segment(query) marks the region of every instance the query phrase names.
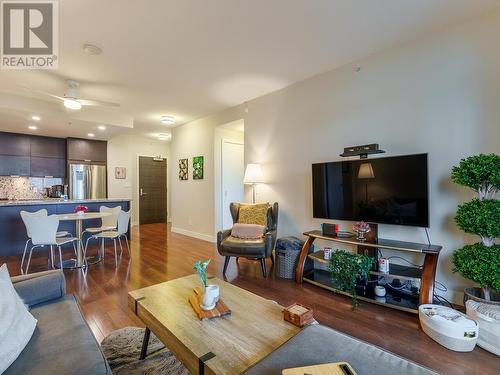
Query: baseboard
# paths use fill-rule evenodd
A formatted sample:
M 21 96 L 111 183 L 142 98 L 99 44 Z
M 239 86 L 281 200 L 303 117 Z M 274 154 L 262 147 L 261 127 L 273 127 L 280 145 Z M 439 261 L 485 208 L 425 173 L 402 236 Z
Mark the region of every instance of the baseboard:
M 195 232 L 183 229 L 182 228 L 172 227 L 171 232 L 180 234 L 195 238 L 213 243 L 217 242 L 216 241 L 216 236 Z
M 139 224 L 139 222 L 133 221 L 131 222 L 131 226 L 138 226 Z

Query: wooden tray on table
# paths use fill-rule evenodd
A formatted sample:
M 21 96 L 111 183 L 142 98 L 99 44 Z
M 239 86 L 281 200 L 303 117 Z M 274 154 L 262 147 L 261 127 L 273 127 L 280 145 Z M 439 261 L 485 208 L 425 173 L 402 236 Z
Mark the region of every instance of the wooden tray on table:
M 207 319 L 211 319 L 230 315 L 231 311 L 220 297 L 214 309 L 207 311 L 203 310 L 200 305 L 202 298 L 202 290 L 199 286 L 195 288 L 193 288 L 193 294 L 189 297 L 189 301 L 193 309 L 197 315 L 200 320 Z

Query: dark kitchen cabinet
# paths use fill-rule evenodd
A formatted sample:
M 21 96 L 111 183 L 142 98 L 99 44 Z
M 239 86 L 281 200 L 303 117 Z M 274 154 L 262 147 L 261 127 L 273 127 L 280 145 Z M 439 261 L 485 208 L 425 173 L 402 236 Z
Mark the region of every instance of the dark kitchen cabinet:
M 32 136 L 30 139 L 30 153 L 31 157 L 51 158 L 64 159 L 66 158 L 66 139 L 49 137 Z
M 67 138 L 67 156 L 68 160 L 81 161 L 86 161 L 99 162 L 106 163 L 107 159 L 107 141 L 100 141 L 83 139 L 71 138 Z
M 0 176 L 30 176 L 30 156 L 20 156 L 4 155 L 0 155 Z
M 64 159 L 53 158 L 39 157 L 31 157 L 31 170 L 30 175 L 33 177 L 41 177 L 62 178 L 66 178 L 66 160 Z
M 18 134 L 12 133 L 0 132 L 0 155 L 23 156 L 30 156 L 30 135 Z

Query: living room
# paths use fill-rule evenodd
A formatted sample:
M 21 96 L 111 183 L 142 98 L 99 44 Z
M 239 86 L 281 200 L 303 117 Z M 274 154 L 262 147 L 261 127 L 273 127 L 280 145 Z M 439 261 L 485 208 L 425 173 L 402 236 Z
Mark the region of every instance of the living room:
M 1 67 L 0 130 L 9 136 L 3 146 L 29 135 L 27 156 L 0 151 L 3 160 L 31 161 L 27 174 L 7 171 L 0 176 L 1 288 L 23 307 L 25 337 L 13 341 L 5 302 L 0 302 L 0 340 L 17 348 L 2 354 L 0 373 L 237 374 L 493 374 L 499 370 L 500 2 L 492 1 L 424 1 L 413 4 L 385 1 L 152 2 L 146 8 L 132 2 L 59 2 L 59 56 L 57 69 Z M 345 208 L 340 214 L 334 193 L 333 202 L 321 201 L 338 185 L 345 195 L 343 205 L 374 205 L 375 198 L 402 202 L 407 198 L 402 190 L 419 190 L 423 210 L 408 222 L 386 209 L 385 216 Z M 105 196 L 73 198 L 72 163 L 107 167 Z M 54 237 L 61 231 L 71 234 L 64 242 L 31 244 L 21 212 L 44 210 L 55 223 Z M 33 173 L 37 159 L 64 160 L 61 175 Z M 368 258 L 367 268 L 349 276 L 349 288 L 334 285 L 348 261 L 355 267 Z M 35 145 L 47 138 L 65 150 L 57 157 L 34 154 Z M 87 163 L 87 157 L 74 157 L 76 151 L 92 148 L 88 159 L 94 159 L 97 142 L 107 143 L 103 157 Z M 355 175 L 343 179 L 327 176 L 339 166 Z M 431 326 L 432 316 L 442 314 L 454 323 Z M 81 110 L 69 109 L 68 98 L 84 105 Z M 397 267 L 417 274 L 402 273 L 385 282 Z M 54 184 L 43 198 L 38 192 Z

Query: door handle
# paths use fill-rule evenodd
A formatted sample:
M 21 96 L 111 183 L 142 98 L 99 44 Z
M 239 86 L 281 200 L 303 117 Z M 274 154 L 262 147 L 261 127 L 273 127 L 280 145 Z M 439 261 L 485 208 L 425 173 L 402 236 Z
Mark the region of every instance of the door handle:
M 143 188 L 140 188 L 140 195 L 141 197 L 147 195 L 147 193 L 143 192 Z

